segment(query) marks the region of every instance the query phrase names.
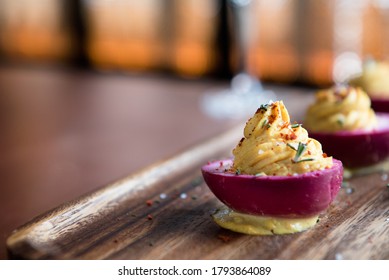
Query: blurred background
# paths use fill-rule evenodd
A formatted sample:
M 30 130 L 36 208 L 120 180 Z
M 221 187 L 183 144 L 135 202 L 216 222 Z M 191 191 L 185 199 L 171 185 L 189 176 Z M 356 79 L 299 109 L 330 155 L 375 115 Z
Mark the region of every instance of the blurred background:
M 225 0 L 39 0 L 0 0 L 0 63 L 4 65 L 50 65 L 88 68 L 101 71 L 142 72 L 157 72 L 192 78 L 206 77 L 219 78 L 230 78 L 234 72 L 234 55 L 230 44 L 231 34 L 228 23 L 228 8 Z M 389 0 L 254 0 L 250 11 L 253 17 L 253 27 L 250 31 L 249 66 L 250 72 L 265 81 L 291 84 L 295 83 L 316 86 L 325 86 L 337 81 L 342 81 L 359 70 L 363 60 L 368 57 L 385 60 L 389 55 L 389 23 Z
M 216 119 L 203 113 L 199 100 L 211 89 L 226 88 L 233 76 L 239 72 L 243 55 L 237 55 L 236 35 L 232 26 L 232 11 L 228 0 L 0 0 L 0 213 L 6 213 L 0 216 L 0 259 L 7 258 L 5 241 L 15 228 L 50 209 L 171 156 L 236 125 L 239 120 Z M 250 38 L 245 59 L 248 72 L 266 82 L 265 87 L 275 92 L 285 103 L 294 120 L 301 120 L 306 106 L 316 88 L 328 86 L 335 82 L 341 82 L 361 70 L 361 64 L 366 58 L 389 59 L 389 0 L 253 0 L 246 16 L 252 20 L 246 31 Z M 238 100 L 226 98 L 234 101 L 231 112 L 236 113 Z M 235 0 L 244 4 L 251 0 Z

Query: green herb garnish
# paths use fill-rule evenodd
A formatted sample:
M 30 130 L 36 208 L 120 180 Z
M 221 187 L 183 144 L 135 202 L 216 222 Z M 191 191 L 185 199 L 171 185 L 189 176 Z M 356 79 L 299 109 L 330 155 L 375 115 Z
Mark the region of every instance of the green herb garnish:
M 286 143 L 288 144 L 286 145 L 295 151 L 297 151 L 297 149 L 289 143 Z
M 295 123 L 297 124 L 293 124 L 292 123 L 291 128 L 296 128 L 302 126 L 302 124 L 299 124 Z
M 258 108 L 261 110 L 265 110 L 266 112 L 270 104 L 263 104 Z
M 236 175 L 240 175 L 241 173 L 240 169 L 236 169 L 235 173 Z
M 298 145 L 296 154 L 294 160 L 297 161 L 302 155 L 306 150 L 307 149 L 307 145 L 303 143 L 299 142 Z
M 344 121 L 341 119 L 337 119 L 337 121 L 336 121 L 339 126 L 343 126 L 344 125 Z
M 268 125 L 269 125 L 268 120 L 269 119 L 265 119 L 262 124 L 262 128 L 263 128 Z M 268 128 L 268 127 L 267 126 L 267 128 Z
M 309 161 L 313 161 L 315 159 L 313 158 L 304 158 L 306 159 L 301 159 L 297 161 L 295 161 L 293 160 L 294 163 L 297 163 Z
M 312 161 L 313 159 L 314 158 L 304 159 L 300 159 L 302 155 L 303 155 L 307 148 L 307 144 L 306 144 L 299 142 L 296 153 L 295 157 L 292 160 L 292 162 L 297 163 L 304 161 Z

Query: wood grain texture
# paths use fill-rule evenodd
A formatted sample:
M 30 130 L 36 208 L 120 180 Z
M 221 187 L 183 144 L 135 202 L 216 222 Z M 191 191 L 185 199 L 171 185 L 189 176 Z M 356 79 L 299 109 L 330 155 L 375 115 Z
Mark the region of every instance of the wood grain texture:
M 0 260 L 6 258 L 6 239 L 14 229 L 26 223 L 38 215 L 108 184 L 171 156 L 193 145 L 233 127 L 238 121 L 223 121 L 210 118 L 202 112 L 199 101 L 201 94 L 210 88 L 228 86 L 227 81 L 199 80 L 190 80 L 155 74 L 96 73 L 85 70 L 74 70 L 46 67 L 11 67 L 0 64 L 0 202 L 0 231 Z M 296 90 L 304 95 L 302 90 Z
M 210 215 L 220 204 L 203 182 L 200 172 L 200 166 L 209 160 L 227 157 L 242 132 L 242 127 L 238 127 L 164 162 L 155 165 L 139 173 L 112 184 L 96 192 L 60 207 L 38 218 L 15 231 L 7 240 L 7 246 L 11 257 L 31 259 L 389 259 L 389 202 L 388 175 L 378 173 L 350 179 L 326 213 L 320 216 L 320 222 L 312 229 L 299 234 L 272 236 L 250 236 L 236 233 L 219 228 L 212 220 Z

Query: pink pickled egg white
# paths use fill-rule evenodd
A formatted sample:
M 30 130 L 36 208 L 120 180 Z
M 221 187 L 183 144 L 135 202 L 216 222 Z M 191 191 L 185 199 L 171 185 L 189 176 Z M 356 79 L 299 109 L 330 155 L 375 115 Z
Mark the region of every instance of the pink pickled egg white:
M 310 137 L 319 141 L 322 145 L 323 150 L 327 155 L 332 156 L 342 161 L 343 165 L 348 168 L 356 168 L 365 167 L 379 163 L 389 158 L 389 114 L 385 113 L 376 113 L 378 122 L 378 129 L 370 130 L 343 131 L 330 133 L 320 132 L 314 132 L 308 131 Z
M 333 159 L 333 164 L 332 168 L 289 176 L 260 176 L 239 174 L 239 175 L 227 171 L 232 164 L 232 159 L 212 162 L 202 167 L 202 173 L 205 181 L 210 189 L 220 201 L 235 211 L 248 214 L 272 216 L 275 217 L 308 217 L 316 215 L 324 211 L 334 199 L 340 189 L 343 177 L 343 169 L 342 164 L 339 160 Z
M 389 113 L 389 98 L 382 98 L 372 97 L 371 100 L 372 108 L 377 112 L 385 112 Z

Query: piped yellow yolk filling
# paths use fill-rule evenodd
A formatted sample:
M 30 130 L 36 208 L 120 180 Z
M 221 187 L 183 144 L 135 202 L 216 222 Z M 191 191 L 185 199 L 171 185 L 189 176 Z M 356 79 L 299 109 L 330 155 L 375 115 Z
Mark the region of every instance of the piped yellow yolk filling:
M 370 108 L 371 102 L 367 94 L 360 88 L 337 86 L 329 89 L 318 91 L 315 96 L 316 98 L 315 103 L 308 108 L 304 124 L 309 131 L 324 132 L 349 131 L 361 129 L 366 130 L 370 130 L 377 127 L 377 120 L 374 111 Z
M 282 101 L 278 101 L 270 104 L 262 105 L 257 111 L 252 118 L 249 119 L 244 129 L 244 136 L 233 151 L 234 158 L 233 169 L 236 173 L 256 175 L 283 176 L 289 176 L 332 167 L 332 158 L 325 155 L 322 150 L 321 144 L 314 139 L 309 138 L 306 130 L 300 124 L 291 124 L 289 115 Z
M 381 96 L 389 97 L 389 63 L 385 62 L 379 62 L 372 60 L 367 60 L 363 65 L 362 74 L 349 81 L 349 85 L 360 87 L 367 92 L 370 96 L 375 97 L 383 97 Z
M 253 235 L 262 235 L 285 234 L 295 233 L 304 231 L 314 226 L 319 221 L 318 216 L 316 216 L 305 218 L 278 218 L 266 216 L 261 216 L 245 214 L 236 212 L 228 208 L 221 208 L 215 212 L 212 216 L 215 222 L 220 226 L 229 230 L 241 233 Z

